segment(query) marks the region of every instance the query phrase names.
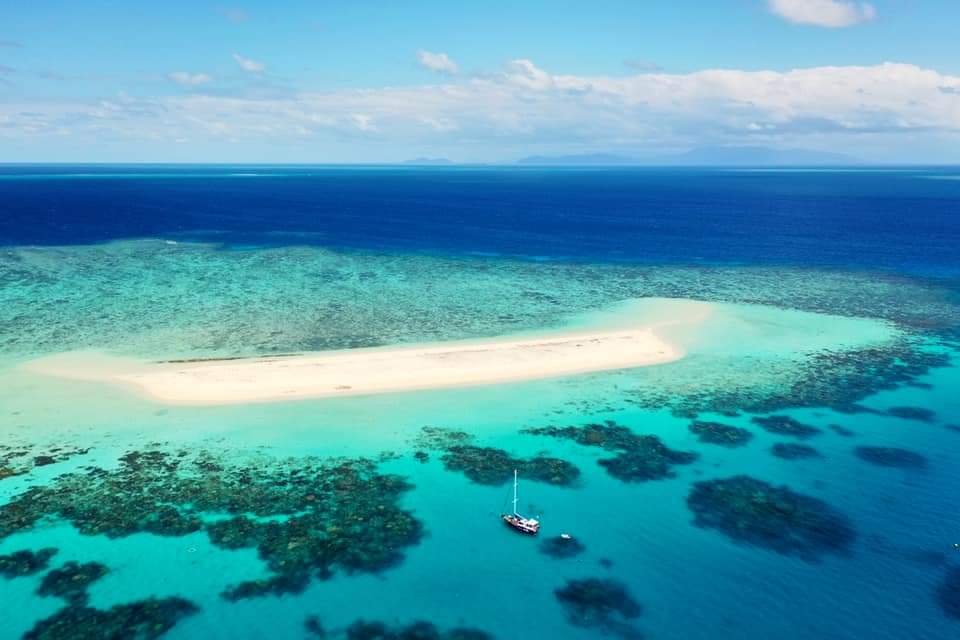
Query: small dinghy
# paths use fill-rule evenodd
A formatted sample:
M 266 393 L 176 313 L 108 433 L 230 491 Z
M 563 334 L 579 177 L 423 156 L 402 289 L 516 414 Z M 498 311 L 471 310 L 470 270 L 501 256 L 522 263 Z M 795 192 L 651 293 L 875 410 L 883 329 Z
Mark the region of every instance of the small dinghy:
M 518 473 L 515 468 L 514 476 L 513 513 L 500 514 L 504 523 L 508 526 L 521 533 L 535 535 L 539 532 L 540 524 L 538 520 L 531 518 L 527 518 L 518 513 L 517 509 L 518 495 Z

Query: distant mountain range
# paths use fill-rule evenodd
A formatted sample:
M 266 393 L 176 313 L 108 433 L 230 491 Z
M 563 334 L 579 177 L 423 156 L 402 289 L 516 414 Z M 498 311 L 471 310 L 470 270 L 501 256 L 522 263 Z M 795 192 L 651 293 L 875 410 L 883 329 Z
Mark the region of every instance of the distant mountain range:
M 601 153 L 554 156 L 531 156 L 518 160 L 517 164 L 547 166 L 580 165 L 612 166 L 623 165 L 666 166 L 776 166 L 799 165 L 847 165 L 864 164 L 858 158 L 842 154 L 801 149 L 781 149 L 757 146 L 739 146 L 735 147 L 714 146 L 695 148 L 681 154 L 652 157 L 633 157 L 608 153 Z

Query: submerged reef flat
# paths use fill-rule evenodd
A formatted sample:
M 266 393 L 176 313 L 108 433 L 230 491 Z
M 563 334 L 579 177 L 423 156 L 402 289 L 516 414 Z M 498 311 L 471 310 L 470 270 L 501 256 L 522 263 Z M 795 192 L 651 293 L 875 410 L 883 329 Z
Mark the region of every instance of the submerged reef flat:
M 765 417 L 761 416 L 752 417 L 751 421 L 770 433 L 795 437 L 801 439 L 806 439 L 822 433 L 820 429 L 809 425 L 804 424 L 788 416 L 774 415 Z
M 45 575 L 37 591 L 37 595 L 59 597 L 65 599 L 71 606 L 81 606 L 86 604 L 88 598 L 87 589 L 94 582 L 105 576 L 109 571 L 108 567 L 98 562 L 79 563 L 71 560 L 58 569 L 51 571 Z
M 736 542 L 766 548 L 781 554 L 798 556 L 806 560 L 815 560 L 826 554 L 847 554 L 856 536 L 848 518 L 820 499 L 800 494 L 785 486 L 776 487 L 766 482 L 744 475 L 729 478 L 696 482 L 686 501 L 694 516 L 694 525 L 703 528 L 716 529 Z
M 671 450 L 656 436 L 635 434 L 628 428 L 611 421 L 607 421 L 601 424 L 595 423 L 579 427 L 572 426 L 558 427 L 553 426 L 525 429 L 523 433 L 571 440 L 584 446 L 599 447 L 609 451 L 615 451 L 619 454 L 612 458 L 602 459 L 597 463 L 605 468 L 610 475 L 624 482 L 638 482 L 675 477 L 673 466 L 691 463 L 699 457 L 697 453 Z
M 693 434 L 697 435 L 700 442 L 714 444 L 731 448 L 745 446 L 754 436 L 749 430 L 738 427 L 716 422 L 698 420 L 691 422 L 688 428 Z
M 926 457 L 918 453 L 903 448 L 874 446 L 861 446 L 854 449 L 855 455 L 862 460 L 877 466 L 905 469 L 924 469 L 927 465 Z
M 0 576 L 9 579 L 32 575 L 47 568 L 50 560 L 59 550 L 55 548 L 43 548 L 36 551 L 22 550 L 6 555 L 0 555 Z
M 33 446 L 9 444 L 0 444 L 0 480 L 28 473 L 34 469 L 66 461 L 75 456 L 87 454 L 91 448 L 67 447 L 60 445 L 51 445 L 40 448 Z
M 937 588 L 936 597 L 938 603 L 941 609 L 948 617 L 960 620 L 960 567 L 952 567 L 946 574 Z
M 91 640 L 100 639 L 123 640 L 153 640 L 162 636 L 176 625 L 181 619 L 194 614 L 200 609 L 193 603 L 180 597 L 150 598 L 135 602 L 117 605 L 105 610 L 82 606 L 71 605 L 40 621 L 23 636 L 24 640 Z
M 575 626 L 587 628 L 594 628 L 604 633 L 611 633 L 627 638 L 640 638 L 641 634 L 632 626 L 632 621 L 641 615 L 642 607 L 632 596 L 625 585 L 615 580 L 596 578 L 568 580 L 565 586 L 554 591 L 554 595 L 564 609 L 568 621 Z
M 741 356 L 712 354 L 708 357 L 695 354 L 670 365 L 649 368 L 637 374 L 639 385 L 624 389 L 628 404 L 651 410 L 668 409 L 678 417 L 695 418 L 702 413 L 731 414 L 739 412 L 768 413 L 799 407 L 827 407 L 841 413 L 858 413 L 868 411 L 859 402 L 880 391 L 891 390 L 910 383 L 935 368 L 949 365 L 949 355 L 931 348 L 930 337 L 905 333 L 885 343 L 843 350 L 827 350 L 816 352 L 790 364 L 774 361 L 765 362 Z M 744 378 L 745 368 L 753 372 L 752 381 Z
M 12 247 L 0 254 L 0 353 L 17 358 L 103 347 L 126 335 L 117 352 L 149 358 L 166 353 L 166 359 L 254 356 L 467 339 L 561 326 L 571 315 L 593 311 L 624 300 L 655 297 L 695 299 L 715 303 L 742 303 L 851 318 L 868 318 L 889 324 L 898 335 L 892 341 L 847 349 L 824 349 L 790 361 L 758 362 L 750 355 L 690 355 L 686 362 L 630 373 L 629 404 L 695 417 L 698 413 L 744 411 L 767 414 L 790 407 L 821 406 L 846 410 L 874 392 L 912 382 L 931 367 L 945 365 L 947 356 L 930 349 L 932 341 L 958 341 L 960 306 L 951 288 L 935 280 L 855 271 L 778 267 L 695 267 L 573 263 L 337 251 L 301 246 L 220 251 L 216 244 L 140 240 L 74 247 Z M 746 365 L 754 368 L 756 379 L 747 385 L 741 376 Z
M 776 457 L 788 460 L 822 457 L 818 450 L 808 445 L 793 443 L 775 443 L 771 448 L 771 453 Z
M 0 507 L 0 539 L 35 526 L 39 521 L 60 519 L 70 522 L 82 535 L 104 535 L 113 538 L 144 532 L 167 536 L 179 536 L 205 530 L 213 544 L 228 549 L 255 548 L 273 575 L 267 579 L 231 586 L 223 594 L 229 599 L 302 590 L 312 577 L 328 578 L 337 567 L 348 572 L 379 572 L 402 560 L 402 548 L 419 542 L 423 525 L 398 505 L 400 496 L 412 486 L 399 476 L 378 473 L 373 462 L 361 459 L 331 460 L 262 458 L 240 464 L 210 451 L 144 449 L 123 454 L 114 470 L 89 465 L 76 472 L 60 475 L 48 485 L 32 487 Z

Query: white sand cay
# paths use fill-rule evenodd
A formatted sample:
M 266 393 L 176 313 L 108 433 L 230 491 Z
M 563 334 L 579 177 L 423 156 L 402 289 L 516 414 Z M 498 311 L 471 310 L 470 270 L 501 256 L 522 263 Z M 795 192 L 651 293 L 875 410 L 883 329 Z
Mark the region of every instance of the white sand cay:
M 684 354 L 681 348 L 659 336 L 654 330 L 698 323 L 709 313 L 711 304 L 686 302 L 672 310 L 683 309 L 679 317 L 633 318 L 640 326 L 628 327 L 629 319 L 617 314 L 606 319 L 607 328 L 494 339 L 407 346 L 344 350 L 291 356 L 187 362 L 146 363 L 90 353 L 63 354 L 33 361 L 24 366 L 35 372 L 77 379 L 105 381 L 132 387 L 162 403 L 184 405 L 232 404 L 395 392 L 461 386 L 492 384 L 652 365 L 676 360 Z

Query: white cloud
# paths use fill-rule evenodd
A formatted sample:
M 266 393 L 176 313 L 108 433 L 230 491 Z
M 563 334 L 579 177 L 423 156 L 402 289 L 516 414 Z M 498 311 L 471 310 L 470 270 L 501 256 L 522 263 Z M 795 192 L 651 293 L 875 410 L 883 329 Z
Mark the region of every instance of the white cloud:
M 260 73 L 264 71 L 267 65 L 242 56 L 240 54 L 234 53 L 232 56 L 242 69 L 248 72 L 255 73 Z
M 182 86 L 189 87 L 196 87 L 207 83 L 211 81 L 212 77 L 203 73 L 193 73 L 182 71 L 178 71 L 168 74 L 168 79 Z
M 456 74 L 459 69 L 458 65 L 445 53 L 435 53 L 424 50 L 419 50 L 417 55 L 420 65 L 429 70 L 441 73 L 450 74 Z
M 848 0 L 768 0 L 768 5 L 771 12 L 791 22 L 830 28 L 838 28 L 850 26 L 873 20 L 876 16 L 876 11 L 873 5 L 867 2 Z
M 863 144 L 883 143 L 896 150 L 908 148 L 919 140 L 955 141 L 960 149 L 960 78 L 910 64 L 802 68 L 783 72 L 714 69 L 682 74 L 640 73 L 628 76 L 582 76 L 549 73 L 529 60 L 515 60 L 502 73 L 426 85 L 258 95 L 204 95 L 193 93 L 147 98 L 127 96 L 98 101 L 0 101 L 0 141 L 12 138 L 32 139 L 68 128 L 74 140 L 100 139 L 149 140 L 187 137 L 196 142 L 240 141 L 245 143 L 326 144 L 369 144 L 372 152 L 421 145 L 460 149 L 467 158 L 471 149 L 495 150 L 496 156 L 527 155 L 533 150 L 578 147 L 661 151 L 704 144 L 766 144 L 830 149 L 858 155 Z

